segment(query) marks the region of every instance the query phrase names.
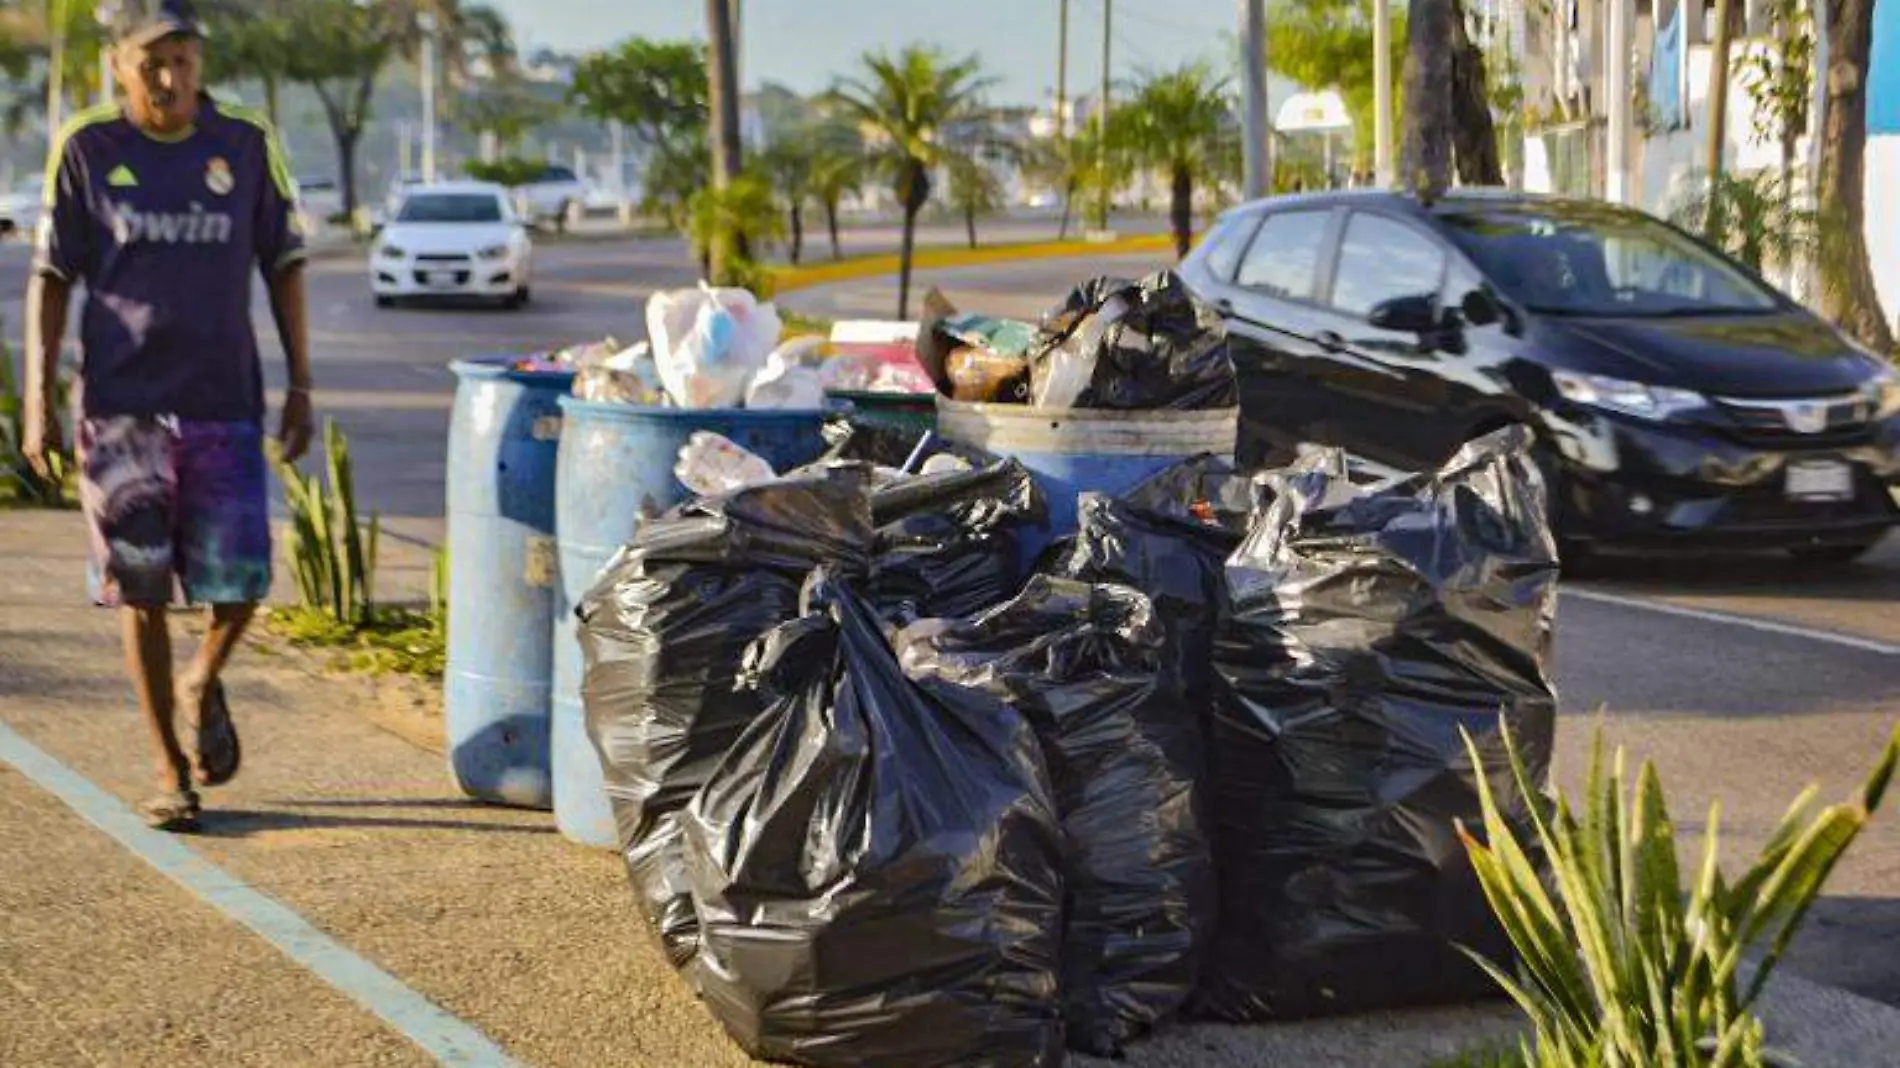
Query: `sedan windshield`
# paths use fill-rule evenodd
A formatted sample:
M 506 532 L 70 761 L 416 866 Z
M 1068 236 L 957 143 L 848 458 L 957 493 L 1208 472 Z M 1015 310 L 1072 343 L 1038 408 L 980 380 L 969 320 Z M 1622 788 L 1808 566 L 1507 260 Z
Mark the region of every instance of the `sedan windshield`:
M 1439 215 L 1454 240 L 1505 294 L 1536 313 L 1607 317 L 1651 317 L 1762 313 L 1779 308 L 1775 294 L 1729 261 L 1663 224 L 1639 213 L 1605 205 L 1554 202 L 1549 205 L 1515 204 L 1507 206 L 1461 205 Z
M 402 205 L 397 221 L 407 223 L 493 223 L 502 221 L 502 204 L 496 197 L 486 194 L 472 193 L 468 194 L 417 194 L 409 196 Z

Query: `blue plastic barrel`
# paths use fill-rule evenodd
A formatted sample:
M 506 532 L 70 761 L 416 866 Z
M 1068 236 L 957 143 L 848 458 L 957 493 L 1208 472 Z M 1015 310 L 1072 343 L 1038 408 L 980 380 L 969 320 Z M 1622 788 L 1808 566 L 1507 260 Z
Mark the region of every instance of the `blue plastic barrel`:
M 546 810 L 553 802 L 549 752 L 552 651 L 549 635 L 557 600 L 555 542 L 555 474 L 562 420 L 557 400 L 570 389 L 572 374 L 515 372 L 507 359 L 457 361 L 451 366 L 459 380 L 450 429 L 447 463 L 447 519 L 449 551 L 449 612 L 444 719 L 450 769 L 459 787 L 472 798 Z
M 559 401 L 566 417 L 558 465 L 556 510 L 561 597 L 554 622 L 554 677 L 552 755 L 556 825 L 567 838 L 585 844 L 614 848 L 618 840 L 598 757 L 587 734 L 580 689 L 584 669 L 574 609 L 613 554 L 633 536 L 638 521 L 686 500 L 689 494 L 673 473 L 679 450 L 697 430 L 720 434 L 758 455 L 780 472 L 817 460 L 826 446 L 821 436 L 824 411 L 683 410 L 591 402 L 565 396 Z
M 945 440 L 981 448 L 998 455 L 1015 458 L 1029 470 L 1048 498 L 1050 526 L 1040 539 L 1032 534 L 1023 549 L 1030 560 L 1049 541 L 1075 532 L 1079 495 L 1088 491 L 1118 496 L 1174 463 L 1208 452 L 1231 460 L 1235 452 L 1239 410 L 1234 408 L 1205 411 L 1116 411 L 1077 409 L 1042 409 L 1022 405 L 969 403 L 938 397 L 937 433 Z

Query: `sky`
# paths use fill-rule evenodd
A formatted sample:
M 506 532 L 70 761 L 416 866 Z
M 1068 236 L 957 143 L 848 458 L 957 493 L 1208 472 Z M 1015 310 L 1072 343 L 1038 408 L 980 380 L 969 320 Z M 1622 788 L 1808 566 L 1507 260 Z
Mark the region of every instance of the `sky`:
M 911 42 L 935 43 L 956 54 L 976 53 L 998 82 L 992 94 L 996 103 L 1030 105 L 1054 99 L 1061 0 L 743 0 L 741 73 L 747 90 L 769 79 L 806 94 L 821 91 L 869 50 L 896 50 Z M 563 51 L 589 51 L 633 35 L 661 39 L 705 36 L 705 0 L 490 0 L 508 16 L 525 51 L 544 46 Z M 1111 64 L 1118 78 L 1146 69 L 1164 69 L 1201 58 L 1219 61 L 1224 74 L 1240 8 L 1234 0 L 1121 0 L 1114 4 Z M 1100 84 L 1103 0 L 1070 0 L 1069 93 L 1073 97 Z

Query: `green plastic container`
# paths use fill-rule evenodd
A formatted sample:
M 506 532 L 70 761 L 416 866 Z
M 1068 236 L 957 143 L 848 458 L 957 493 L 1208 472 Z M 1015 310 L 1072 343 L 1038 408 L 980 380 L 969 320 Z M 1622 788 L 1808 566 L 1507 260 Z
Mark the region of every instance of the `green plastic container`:
M 934 431 L 937 417 L 936 393 L 899 393 L 833 390 L 826 393 L 833 407 L 848 413 L 858 420 L 867 424 L 915 433 Z

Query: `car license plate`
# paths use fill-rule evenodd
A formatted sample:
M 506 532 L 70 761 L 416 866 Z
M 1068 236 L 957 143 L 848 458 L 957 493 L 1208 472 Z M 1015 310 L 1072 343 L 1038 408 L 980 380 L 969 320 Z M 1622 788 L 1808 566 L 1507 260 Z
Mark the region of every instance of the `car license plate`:
M 456 285 L 456 275 L 452 272 L 434 272 L 426 275 L 427 284 L 439 287 L 451 287 Z
M 1815 502 L 1852 500 L 1854 496 L 1853 470 L 1848 464 L 1834 461 L 1815 461 L 1789 464 L 1786 470 L 1786 493 L 1790 499 Z

